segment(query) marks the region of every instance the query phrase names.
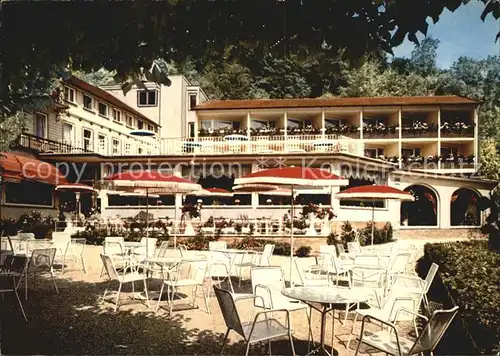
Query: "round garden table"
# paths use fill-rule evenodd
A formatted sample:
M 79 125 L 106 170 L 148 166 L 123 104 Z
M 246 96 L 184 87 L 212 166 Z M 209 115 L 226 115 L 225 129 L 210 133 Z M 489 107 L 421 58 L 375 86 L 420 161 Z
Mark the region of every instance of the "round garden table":
M 335 286 L 329 287 L 296 287 L 283 289 L 282 294 L 287 297 L 301 301 L 307 304 L 312 308 L 321 313 L 321 323 L 320 346 L 309 354 L 319 352 L 328 355 L 333 355 L 325 347 L 326 316 L 330 311 L 334 311 L 339 304 L 344 305 L 358 304 L 366 301 L 370 298 L 370 293 L 369 289 L 358 287 L 351 288 Z M 333 316 L 332 339 L 334 335 L 334 314 Z

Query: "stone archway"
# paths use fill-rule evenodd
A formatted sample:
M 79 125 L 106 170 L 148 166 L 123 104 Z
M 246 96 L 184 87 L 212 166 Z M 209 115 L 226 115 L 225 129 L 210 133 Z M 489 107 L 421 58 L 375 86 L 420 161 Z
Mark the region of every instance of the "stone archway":
M 478 204 L 480 196 L 477 192 L 469 188 L 458 188 L 452 195 L 450 203 L 450 226 L 479 226 L 481 221 L 480 216 L 481 218 L 480 210 Z
M 435 191 L 425 185 L 415 184 L 404 189 L 404 191 L 410 192 L 415 198 L 415 201 L 411 202 L 401 202 L 401 224 L 404 226 L 438 226 L 439 198 Z

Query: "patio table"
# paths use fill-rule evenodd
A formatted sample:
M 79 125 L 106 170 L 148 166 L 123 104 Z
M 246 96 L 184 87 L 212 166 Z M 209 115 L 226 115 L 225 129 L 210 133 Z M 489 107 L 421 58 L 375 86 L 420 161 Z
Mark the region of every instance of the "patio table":
M 349 288 L 336 286 L 334 287 L 296 287 L 283 289 L 282 294 L 287 297 L 301 301 L 307 304 L 312 308 L 321 313 L 321 323 L 320 346 L 308 354 L 316 353 L 318 351 L 331 356 L 332 354 L 325 347 L 326 316 L 331 310 L 334 314 L 335 307 L 339 305 L 346 305 L 357 304 L 368 301 L 370 296 L 369 289 L 359 287 Z M 335 315 L 333 315 L 332 340 L 334 336 L 334 323 Z M 317 306 L 319 303 L 320 307 Z

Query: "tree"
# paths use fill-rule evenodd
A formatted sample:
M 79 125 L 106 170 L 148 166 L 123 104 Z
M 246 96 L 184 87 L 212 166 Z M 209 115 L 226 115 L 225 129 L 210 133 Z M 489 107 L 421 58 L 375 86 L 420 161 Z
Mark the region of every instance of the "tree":
M 479 172 L 483 177 L 496 181 L 500 181 L 500 153 L 497 144 L 494 140 L 491 139 L 487 140 L 482 140 L 480 147 L 480 156 L 481 162 Z
M 410 66 L 410 70 L 419 75 L 423 76 L 427 76 L 436 75 L 439 70 L 436 63 L 437 54 L 437 50 L 439 46 L 440 41 L 431 37 L 427 37 L 411 52 L 411 57 L 409 62 Z
M 114 77 L 116 74 L 116 72 L 110 72 L 103 68 L 102 68 L 95 72 L 91 72 L 75 71 L 72 74 L 90 84 L 97 86 L 100 86 L 116 84 Z

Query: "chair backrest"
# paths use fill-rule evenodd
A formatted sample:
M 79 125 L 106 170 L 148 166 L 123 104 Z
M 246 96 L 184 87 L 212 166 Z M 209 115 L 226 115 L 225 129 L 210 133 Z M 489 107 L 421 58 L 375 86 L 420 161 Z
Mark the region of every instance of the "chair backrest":
M 182 259 L 180 263 L 173 269 L 173 273 L 172 278 L 176 281 L 184 279 L 188 279 L 193 280 L 200 283 L 203 283 L 207 274 L 208 262 L 205 256 L 197 256 L 192 258 L 186 259 Z
M 255 295 L 262 297 L 261 301 L 260 297 L 255 299 L 255 306 L 264 307 L 268 309 L 274 308 L 272 301 L 274 293 L 280 295 L 285 286 L 284 270 L 280 267 L 258 266 L 260 267 L 252 267 L 250 273 L 251 274 L 252 290 Z M 260 285 L 266 286 L 271 292 L 270 296 L 265 289 L 256 287 Z M 262 305 L 262 299 L 264 301 L 264 305 Z
M 68 250 L 68 252 L 79 256 L 82 256 L 85 248 L 86 242 L 87 240 L 84 238 L 74 238 L 76 239 L 71 239 Z
M 60 248 L 58 249 L 63 249 L 63 253 L 68 246 L 71 241 L 71 236 L 69 233 L 65 232 L 52 232 L 52 241 L 55 247 Z
M 40 249 L 36 249 L 32 250 L 31 258 L 29 261 L 28 272 L 39 271 L 51 271 L 53 264 L 56 252 L 56 248 L 42 248 Z
M 293 258 L 299 277 L 301 284 L 305 286 L 306 284 L 306 277 L 303 269 L 301 265 L 300 266 L 299 258 L 296 256 L 293 257 Z
M 336 254 L 336 250 L 334 245 L 320 245 L 320 254 Z
M 359 266 L 364 266 L 377 267 L 381 266 L 381 262 L 379 256 L 376 254 L 361 254 L 356 256 L 354 260 L 354 265 Z
M 390 319 L 393 319 L 398 309 L 404 307 L 415 312 L 419 310 L 422 300 L 425 288 L 425 282 L 418 277 L 409 275 L 397 275 L 390 287 L 390 290 L 384 303 L 383 308 L 385 312 L 390 313 Z M 402 320 L 410 316 L 406 314 L 401 314 Z M 398 300 L 398 298 L 411 298 L 411 301 L 405 300 Z
M 394 257 L 391 262 L 391 264 L 389 267 L 391 273 L 395 274 L 400 273 L 404 273 L 406 272 L 408 267 L 408 263 L 411 257 L 411 253 L 407 252 L 398 252 Z
M 437 263 L 432 263 L 431 267 L 430 267 L 425 279 L 425 288 L 424 293 L 427 294 L 430 288 L 439 268 L 439 265 L 435 264 Z
M 124 252 L 123 243 L 124 245 L 124 238 L 120 236 L 115 236 L 111 237 L 106 237 L 103 246 L 104 254 L 108 255 L 119 254 L 123 254 Z
M 212 241 L 210 242 L 209 243 L 209 251 L 221 249 L 227 249 L 227 242 L 223 241 Z
M 410 354 L 416 354 L 434 350 L 456 315 L 460 307 L 456 306 L 447 310 L 440 310 L 434 311 L 430 319 L 416 340 L 409 353 Z
M 24 240 L 35 239 L 35 237 L 34 233 L 19 232 L 18 234 L 18 238 Z
M 165 255 L 168 249 L 169 243 L 169 241 L 162 241 L 160 247 L 155 250 L 154 256 L 157 257 L 165 257 Z
M 351 279 L 353 287 L 362 287 L 366 288 L 375 289 L 385 288 L 387 280 L 387 270 L 382 267 L 358 266 L 354 266 L 351 271 Z
M 226 325 L 228 329 L 233 330 L 241 336 L 245 338 L 245 335 L 241 324 L 241 320 L 238 313 L 232 294 L 228 291 L 214 286 L 214 292 L 218 302 L 221 311 Z
M 101 259 L 103 263 L 104 268 L 110 279 L 111 280 L 119 280 L 119 276 L 115 268 L 112 260 L 110 256 L 104 254 L 100 254 Z
M 143 237 L 140 242 L 143 246 L 139 247 L 134 250 L 134 254 L 144 255 L 145 256 L 150 257 L 154 255 L 156 247 L 157 242 L 158 238 L 149 238 Z
M 263 266 L 269 266 L 271 257 L 273 254 L 275 247 L 275 245 L 273 244 L 266 244 L 262 253 L 261 258 L 260 265 Z
M 180 244 L 178 245 L 177 246 L 177 247 L 182 257 L 184 257 L 185 256 L 187 251 L 187 247 L 184 245 Z
M 348 251 L 351 253 L 361 253 L 361 247 L 359 243 L 360 242 L 354 241 L 352 242 L 347 242 Z
M 337 251 L 339 255 L 340 257 L 340 255 L 345 253 L 345 249 L 343 245 L 344 244 L 336 244 Z
M 123 243 L 124 241 L 124 237 L 120 236 L 109 236 L 105 238 L 105 242 L 116 242 Z

